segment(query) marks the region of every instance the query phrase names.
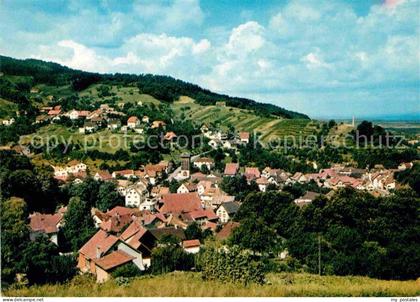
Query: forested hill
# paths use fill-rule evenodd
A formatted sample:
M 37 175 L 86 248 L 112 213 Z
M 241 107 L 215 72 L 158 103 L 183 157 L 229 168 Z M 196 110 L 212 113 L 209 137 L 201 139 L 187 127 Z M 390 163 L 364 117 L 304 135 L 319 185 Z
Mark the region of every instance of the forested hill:
M 176 100 L 181 96 L 187 96 L 193 98 L 199 105 L 214 105 L 218 102 L 226 102 L 227 107 L 228 106 L 252 110 L 257 114 L 263 116 L 273 115 L 289 119 L 310 119 L 307 115 L 287 110 L 272 104 L 265 104 L 244 98 L 233 97 L 212 92 L 197 85 L 189 83 L 167 76 L 144 74 L 137 75 L 129 74 L 103 74 L 86 72 L 72 69 L 55 63 L 32 59 L 20 60 L 4 56 L 0 56 L 0 71 L 6 75 L 25 76 L 31 77 L 29 85 L 46 84 L 59 86 L 64 85 L 70 85 L 76 91 L 81 91 L 93 84 L 100 83 L 122 85 L 136 85 L 139 89 L 141 93 L 148 94 L 162 101 L 168 102 L 172 102 Z

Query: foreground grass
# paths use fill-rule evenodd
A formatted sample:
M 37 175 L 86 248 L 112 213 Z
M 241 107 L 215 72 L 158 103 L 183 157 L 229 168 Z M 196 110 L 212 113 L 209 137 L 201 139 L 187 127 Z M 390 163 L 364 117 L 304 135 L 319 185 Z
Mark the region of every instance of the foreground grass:
M 247 287 L 241 285 L 209 281 L 202 281 L 200 273 L 184 272 L 176 272 L 159 276 L 147 276 L 134 279 L 126 286 L 119 286 L 112 280 L 102 284 L 97 284 L 91 279 L 86 276 L 79 276 L 67 284 L 59 285 L 53 285 L 35 286 L 27 288 L 6 290 L 2 293 L 6 296 L 100 296 L 104 297 L 119 296 L 150 296 L 154 297 L 177 296 L 195 296 L 199 297 L 220 296 L 268 296 L 295 296 L 420 296 L 420 281 L 389 281 L 377 280 L 364 277 L 352 277 L 320 276 L 307 274 L 291 274 L 285 273 L 269 274 L 267 277 L 269 284 L 261 286 L 257 285 L 251 285 Z

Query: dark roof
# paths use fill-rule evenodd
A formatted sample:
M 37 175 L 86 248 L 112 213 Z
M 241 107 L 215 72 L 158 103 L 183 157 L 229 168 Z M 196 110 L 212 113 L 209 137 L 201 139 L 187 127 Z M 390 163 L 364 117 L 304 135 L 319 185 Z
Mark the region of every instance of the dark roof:
M 172 235 L 176 237 L 181 240 L 185 240 L 186 239 L 184 230 L 180 228 L 168 227 L 164 227 L 166 228 L 162 228 L 150 229 L 150 231 L 159 241 L 163 236 L 168 235 Z
M 223 206 L 229 215 L 230 214 L 235 214 L 238 210 L 240 206 L 239 203 L 235 202 L 226 202 L 221 204 L 221 206 Z

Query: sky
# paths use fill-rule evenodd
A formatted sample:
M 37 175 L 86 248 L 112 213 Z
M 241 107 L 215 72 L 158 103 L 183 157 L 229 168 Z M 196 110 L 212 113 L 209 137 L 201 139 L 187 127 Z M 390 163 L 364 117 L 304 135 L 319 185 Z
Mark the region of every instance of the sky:
M 420 0 L 219 0 L 153 0 L 125 1 L 115 0 L 81 1 L 45 0 L 41 1 L 17 0 L 0 0 L 0 54 L 17 58 L 34 58 L 52 61 L 77 69 L 105 73 L 148 73 L 169 75 L 221 93 L 249 98 L 305 113 L 314 118 L 389 117 L 410 117 L 420 120 Z

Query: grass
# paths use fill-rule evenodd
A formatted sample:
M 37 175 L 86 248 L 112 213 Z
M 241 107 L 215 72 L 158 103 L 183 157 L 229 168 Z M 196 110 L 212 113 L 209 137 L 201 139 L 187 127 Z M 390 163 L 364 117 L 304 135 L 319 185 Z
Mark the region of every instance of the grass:
M 114 96 L 110 96 L 103 98 L 104 97 L 99 97 L 98 92 L 98 87 L 103 85 L 101 84 L 95 84 L 86 89 L 79 93 L 80 97 L 87 96 L 93 98 L 94 101 L 102 102 L 105 99 L 112 99 L 112 97 L 116 97 L 121 100 L 118 102 L 125 103 L 133 103 L 137 104 L 140 100 L 144 105 L 147 104 L 152 104 L 159 105 L 160 101 L 149 95 L 139 93 L 138 87 L 129 86 L 123 87 L 112 85 L 104 85 L 109 87 L 110 87 L 110 91 L 116 95 Z
M 119 286 L 112 280 L 102 284 L 96 284 L 93 279 L 83 276 L 78 276 L 69 283 L 60 285 L 47 285 L 16 289 L 10 289 L 2 292 L 4 296 L 47 296 L 76 296 L 80 297 L 91 296 L 114 297 L 164 297 L 168 296 L 179 297 L 191 296 L 200 297 L 229 296 L 280 297 L 296 297 L 300 296 L 323 297 L 331 296 L 354 297 L 378 296 L 382 297 L 403 296 L 420 296 L 420 281 L 388 281 L 371 279 L 366 277 L 353 277 L 321 276 L 299 273 L 282 273 L 270 274 L 266 277 L 270 283 L 262 286 L 256 285 L 245 286 L 214 281 L 202 281 L 200 273 L 184 272 L 175 272 L 154 277 L 148 276 L 133 279 L 127 286 Z
M 9 118 L 15 113 L 18 108 L 17 104 L 14 103 L 10 101 L 0 98 L 0 118 Z

